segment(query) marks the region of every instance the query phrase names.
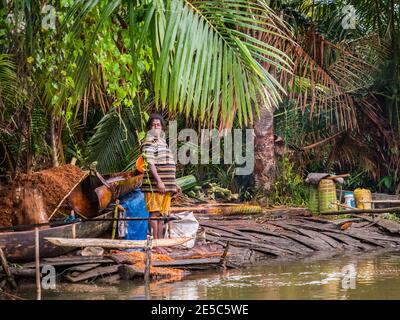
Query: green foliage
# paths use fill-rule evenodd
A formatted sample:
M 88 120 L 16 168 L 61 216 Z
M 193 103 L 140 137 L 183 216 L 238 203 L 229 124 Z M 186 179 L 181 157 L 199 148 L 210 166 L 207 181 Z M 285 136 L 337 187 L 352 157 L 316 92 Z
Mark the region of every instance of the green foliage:
M 387 213 L 383 215 L 384 219 L 391 220 L 393 221 L 400 222 L 400 215 L 395 213 Z
M 308 186 L 304 182 L 302 178 L 298 172 L 295 163 L 286 155 L 278 160 L 277 173 L 277 178 L 272 188 L 271 192 L 268 196 L 268 203 L 275 205 L 286 205 L 303 206 L 307 205 L 308 201 Z
M 18 81 L 16 73 L 16 67 L 12 60 L 12 56 L 8 54 L 0 54 L 0 120 L 4 120 L 7 116 L 6 112 L 10 112 L 9 108 L 13 109 L 21 100 L 22 93 L 18 86 Z
M 348 127 L 348 136 L 341 141 L 351 152 L 335 149 L 336 141 L 301 153 L 302 159 L 297 167 L 285 157 L 279 161 L 278 179 L 271 197 L 275 204 L 305 204 L 307 193 L 300 179 L 299 171 L 352 171 L 345 187 L 351 189 L 362 186 L 385 192 L 400 192 L 400 160 L 397 142 L 400 130 L 399 30 L 400 12 L 397 2 L 358 0 L 352 2 L 357 11 L 356 30 L 344 30 L 341 25 L 343 14 L 342 9 L 349 1 L 314 1 L 280 0 L 267 2 L 271 9 L 262 1 L 234 0 L 213 1 L 187 0 L 49 0 L 45 2 L 56 7 L 57 15 L 56 30 L 46 30 L 41 27 L 43 3 L 31 0 L 17 0 L 0 7 L 0 150 L 6 155 L 0 162 L 6 168 L 24 168 L 31 151 L 34 164 L 50 157 L 49 141 L 49 120 L 52 113 L 56 115 L 60 143 L 60 160 L 76 156 L 80 165 L 96 161 L 101 172 L 128 170 L 133 166 L 138 154 L 138 143 L 148 111 L 164 107 L 170 118 L 184 118 L 193 127 L 206 124 L 237 127 L 250 124 L 260 105 L 270 107 L 280 104 L 275 116 L 275 131 L 290 146 L 306 146 L 337 132 L 342 124 L 358 122 L 359 127 Z M 178 174 L 195 174 L 203 180 L 216 182 L 248 199 L 253 191 L 250 177 L 234 177 L 234 165 L 196 165 L 178 169 Z M 361 143 L 364 151 L 374 156 L 372 171 L 358 150 L 348 140 Z M 372 94 L 378 98 L 370 110 L 361 102 Z M 289 31 L 275 13 L 288 20 Z M 366 75 L 364 67 L 368 63 L 374 66 Z M 358 109 L 349 115 L 347 110 L 352 110 L 352 100 Z M 284 89 L 293 94 L 281 99 Z
M 30 134 L 33 151 L 36 155 L 42 154 L 49 155 L 49 146 L 48 146 L 45 138 L 49 128 L 49 122 L 45 111 L 42 105 L 35 105 L 32 111 L 31 116 Z
M 137 158 L 139 146 L 137 139 L 137 132 L 140 127 L 140 118 L 137 114 L 137 111 L 132 108 L 124 107 L 117 109 L 113 109 L 101 119 L 95 129 L 95 133 L 88 143 L 87 150 L 87 157 L 85 163 L 88 165 L 94 161 L 98 162 L 97 167 L 98 171 L 102 173 L 119 172 L 126 168 L 128 164 Z M 132 153 L 132 149 L 137 151 Z
M 104 38 L 106 47 L 110 43 L 110 28 L 114 31 L 111 35 L 114 41 L 119 42 L 119 47 L 128 48 L 133 56 L 132 63 L 127 60 L 128 54 L 112 50 L 119 59 L 115 60 L 110 56 L 100 61 L 107 63 L 115 78 L 122 79 L 121 69 L 126 68 L 131 70 L 131 74 L 126 77 L 131 84 L 130 93 L 133 98 L 138 89 L 137 84 L 144 80 L 143 70 L 153 69 L 153 81 L 156 106 L 168 107 L 171 113 L 185 113 L 187 118 L 204 120 L 213 118 L 213 124 L 231 122 L 235 113 L 241 124 L 252 123 L 253 112 L 258 106 L 257 94 L 264 105 L 271 107 L 279 102 L 283 90 L 278 81 L 267 72 L 256 59 L 272 64 L 279 69 L 290 69 L 290 59 L 280 50 L 258 40 L 252 32 L 260 31 L 268 34 L 283 35 L 278 22 L 271 31 L 269 23 L 263 21 L 266 17 L 275 22 L 280 20 L 264 5 L 245 0 L 225 1 L 220 2 L 210 1 L 154 0 L 145 5 L 140 1 L 135 4 L 130 3 L 127 7 L 119 1 L 78 1 L 69 9 L 64 24 L 70 24 L 76 37 L 87 16 L 98 10 L 99 14 L 93 17 L 95 28 L 84 50 L 76 59 L 77 67 L 73 77 L 76 88 L 74 96 L 75 104 L 79 102 L 89 81 L 89 70 L 99 37 Z M 116 18 L 121 19 L 123 10 L 127 10 L 128 22 L 128 30 L 111 22 Z M 123 99 L 126 93 L 120 84 L 110 87 Z M 147 43 L 153 43 L 152 55 L 147 55 Z M 121 60 L 124 64 L 118 65 Z

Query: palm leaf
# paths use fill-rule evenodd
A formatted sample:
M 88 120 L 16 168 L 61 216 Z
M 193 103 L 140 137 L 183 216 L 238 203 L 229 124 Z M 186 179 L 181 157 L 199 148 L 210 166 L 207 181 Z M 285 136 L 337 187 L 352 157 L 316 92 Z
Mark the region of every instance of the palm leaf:
M 19 89 L 17 76 L 15 72 L 15 66 L 11 60 L 11 56 L 7 54 L 0 54 L 0 120 L 5 120 L 7 114 L 12 114 L 12 110 L 21 102 L 22 98 L 22 93 L 20 89 Z
M 255 56 L 265 60 L 271 55 L 276 61 L 268 60 L 277 68 L 290 70 L 290 61 L 285 54 L 273 47 L 259 42 L 251 35 L 252 31 L 275 32 L 278 36 L 284 34 L 279 30 L 267 30 L 268 22 L 258 19 L 264 14 L 271 14 L 266 7 L 253 2 L 239 0 L 213 1 L 180 1 L 176 0 L 164 1 L 154 1 L 155 11 L 153 29 L 156 33 L 154 47 L 156 51 L 155 75 L 154 79 L 156 106 L 159 102 L 163 108 L 168 107 L 173 113 L 177 110 L 184 112 L 187 118 L 203 120 L 212 119 L 213 126 L 219 121 L 223 123 L 232 123 L 233 118 L 237 113 L 240 125 L 252 123 L 254 109 L 258 109 L 259 101 L 250 91 L 250 83 L 254 85 L 255 93 L 262 96 L 261 100 L 267 102 L 267 107 L 273 107 L 281 101 L 280 96 L 284 91 L 280 84 L 256 61 Z
M 97 161 L 97 169 L 102 173 L 107 173 L 121 171 L 126 167 L 130 159 L 127 155 L 131 154 L 133 148 L 135 150 L 139 148 L 136 131 L 140 128 L 140 115 L 131 108 L 121 108 L 119 109 L 113 109 L 102 118 L 95 129 L 95 133 L 88 142 L 86 164 Z
M 259 101 L 265 102 L 267 107 L 273 107 L 281 101 L 281 95 L 284 91 L 277 80 L 268 73 L 255 57 L 271 63 L 278 69 L 290 70 L 291 65 L 290 60 L 284 53 L 270 45 L 261 43 L 250 34 L 256 31 L 270 32 L 278 36 L 283 33 L 272 19 L 277 19 L 263 3 L 257 1 L 233 0 L 216 1 L 152 0 L 145 8 L 146 12 L 144 25 L 139 25 L 134 12 L 140 7 L 128 4 L 128 23 L 137 25 L 129 25 L 131 46 L 134 67 L 137 60 L 136 55 L 145 39 L 152 39 L 154 50 L 154 87 L 156 106 L 168 107 L 171 112 L 184 112 L 187 118 L 205 120 L 214 123 L 231 123 L 236 114 L 240 114 L 239 121 L 241 125 L 253 122 L 253 112 L 258 110 Z M 76 2 L 67 15 L 65 25 L 74 21 L 72 30 L 77 30 L 85 16 L 95 8 L 100 6 L 100 12 L 96 27 L 85 52 L 79 57 L 77 70 L 74 76 L 76 87 L 75 102 L 79 104 L 87 87 L 91 53 L 98 33 L 106 20 L 110 18 L 120 4 L 117 0 L 107 2 L 92 0 Z M 140 36 L 134 36 L 133 28 L 140 30 Z M 264 22 L 266 16 L 271 18 Z

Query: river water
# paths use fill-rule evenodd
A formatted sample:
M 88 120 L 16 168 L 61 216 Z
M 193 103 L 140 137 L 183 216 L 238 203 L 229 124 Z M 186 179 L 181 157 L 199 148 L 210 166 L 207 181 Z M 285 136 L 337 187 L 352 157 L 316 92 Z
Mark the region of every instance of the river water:
M 340 299 L 400 299 L 400 252 L 375 252 L 356 255 L 346 255 L 322 260 L 304 259 L 300 261 L 279 263 L 273 265 L 250 267 L 242 269 L 223 271 L 203 272 L 189 275 L 177 282 L 158 281 L 146 286 L 141 282 L 126 281 L 114 286 L 103 286 L 92 284 L 58 284 L 56 290 L 47 290 L 43 292 L 43 299 L 177 299 L 181 300 L 210 299 Z M 29 299 L 35 299 L 33 288 L 27 288 L 18 294 Z

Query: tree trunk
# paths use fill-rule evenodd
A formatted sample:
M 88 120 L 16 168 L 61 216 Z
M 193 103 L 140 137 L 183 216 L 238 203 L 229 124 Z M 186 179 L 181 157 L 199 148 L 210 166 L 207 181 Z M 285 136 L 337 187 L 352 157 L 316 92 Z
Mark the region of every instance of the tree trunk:
M 26 142 L 25 140 L 26 146 L 26 172 L 29 173 L 32 171 L 33 158 L 32 147 L 31 125 L 31 110 L 29 109 L 27 110 L 26 123 Z
M 261 105 L 260 110 L 260 119 L 256 118 L 254 125 L 255 136 L 254 157 L 255 158 L 254 175 L 256 186 L 258 188 L 266 194 L 270 192 L 272 186 L 275 180 L 276 174 L 276 163 L 274 149 L 275 149 L 274 140 L 273 117 L 273 110 Z
M 58 157 L 57 147 L 57 143 L 56 128 L 55 130 L 56 124 L 56 117 L 53 111 L 51 114 L 50 128 L 51 134 L 51 141 L 52 159 L 52 163 L 53 167 L 57 167 L 59 166 Z

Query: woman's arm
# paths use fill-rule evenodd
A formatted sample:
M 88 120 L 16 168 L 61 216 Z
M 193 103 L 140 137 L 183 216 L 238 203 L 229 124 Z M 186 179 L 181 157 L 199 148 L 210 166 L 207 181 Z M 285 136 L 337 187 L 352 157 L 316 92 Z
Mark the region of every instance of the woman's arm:
M 156 180 L 157 182 L 157 187 L 159 192 L 161 193 L 165 193 L 165 186 L 160 177 L 158 174 L 156 167 L 154 164 L 155 163 L 149 163 L 149 166 L 151 173 Z

